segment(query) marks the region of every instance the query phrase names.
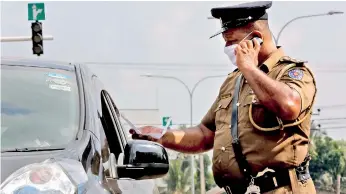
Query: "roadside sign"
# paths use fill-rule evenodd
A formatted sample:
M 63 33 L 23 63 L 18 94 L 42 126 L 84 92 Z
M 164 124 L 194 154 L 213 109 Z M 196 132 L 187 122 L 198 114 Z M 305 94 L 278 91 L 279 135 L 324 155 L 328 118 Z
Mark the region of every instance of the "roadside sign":
M 32 20 L 36 21 L 45 20 L 45 8 L 44 3 L 29 3 L 28 6 L 28 19 L 29 21 Z
M 170 117 L 163 117 L 162 120 L 162 124 L 164 127 L 168 127 L 167 128 L 172 126 L 172 118 Z

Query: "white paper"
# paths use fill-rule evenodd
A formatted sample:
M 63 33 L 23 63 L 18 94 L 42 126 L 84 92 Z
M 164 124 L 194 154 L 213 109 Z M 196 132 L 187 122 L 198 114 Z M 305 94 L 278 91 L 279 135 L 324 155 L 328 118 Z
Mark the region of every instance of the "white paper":
M 167 131 L 168 127 L 170 123 L 171 117 L 169 120 L 161 133 L 150 133 L 142 134 L 140 130 L 135 126 L 121 113 L 120 112 L 121 117 L 129 124 L 131 128 L 135 130 L 137 134 L 141 134 L 143 135 L 150 136 L 156 139 L 160 139 Z
M 135 130 L 137 134 L 142 134 L 140 130 L 131 123 L 122 113 L 120 113 L 121 117 L 129 124 L 131 128 Z

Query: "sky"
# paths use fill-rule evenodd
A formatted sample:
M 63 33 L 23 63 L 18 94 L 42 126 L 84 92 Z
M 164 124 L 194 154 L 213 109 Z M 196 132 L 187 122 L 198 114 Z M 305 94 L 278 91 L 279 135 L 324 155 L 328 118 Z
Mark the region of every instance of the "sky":
M 71 62 L 84 62 L 99 76 L 108 89 L 119 109 L 159 109 L 161 116 L 172 116 L 174 124 L 190 123 L 189 95 L 184 85 L 172 79 L 147 78 L 140 76 L 146 74 L 172 76 L 181 80 L 190 88 L 203 77 L 216 75 L 221 77 L 207 79 L 199 84 L 193 95 L 193 123 L 197 124 L 211 106 L 226 75 L 234 69 L 223 51 L 224 42 L 220 36 L 210 39 L 211 35 L 220 29 L 220 21 L 207 18 L 212 7 L 231 5 L 239 3 L 230 1 L 218 2 L 108 2 L 45 2 L 46 14 L 46 20 L 42 22 L 44 35 L 52 35 L 55 39 L 44 42 L 44 55 L 39 57 L 32 55 L 31 42 L 23 42 L 1 43 L 1 56 L 14 57 L 36 58 L 40 60 L 53 60 Z M 315 109 L 321 108 L 320 114 L 313 117 L 317 122 L 326 128 L 329 135 L 336 139 L 346 139 L 346 123 L 346 119 L 336 122 L 322 119 L 346 117 L 346 93 L 343 85 L 346 81 L 345 41 L 346 27 L 346 15 L 340 15 L 313 17 L 297 20 L 288 25 L 281 35 L 279 44 L 284 49 L 286 54 L 294 58 L 308 61 L 316 77 L 318 91 Z M 346 12 L 346 2 L 288 2 L 274 1 L 272 7 L 268 10 L 270 27 L 275 37 L 284 24 L 293 18 L 305 15 L 325 13 L 334 10 Z M 27 2 L 1 1 L 1 36 L 31 36 L 30 22 L 27 18 Z M 334 128 L 343 125 L 345 128 Z

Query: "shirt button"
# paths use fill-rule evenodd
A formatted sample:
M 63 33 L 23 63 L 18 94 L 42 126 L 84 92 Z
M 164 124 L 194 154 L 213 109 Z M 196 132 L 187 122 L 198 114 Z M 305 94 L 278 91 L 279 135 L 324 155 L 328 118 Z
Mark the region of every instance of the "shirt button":
M 221 149 L 224 153 L 225 150 L 225 147 L 221 147 Z

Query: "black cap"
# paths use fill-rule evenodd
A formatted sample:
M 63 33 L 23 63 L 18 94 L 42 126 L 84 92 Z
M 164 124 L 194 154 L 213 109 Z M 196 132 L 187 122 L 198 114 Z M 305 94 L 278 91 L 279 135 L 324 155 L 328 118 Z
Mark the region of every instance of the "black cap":
M 220 19 L 222 25 L 222 29 L 212 36 L 209 38 L 212 38 L 232 28 L 237 27 L 243 26 L 253 21 L 260 20 L 267 20 L 268 18 L 268 14 L 266 13 L 266 9 L 270 8 L 272 5 L 272 1 L 259 1 L 255 2 L 249 2 L 227 7 L 222 7 L 212 8 L 211 10 L 211 14 L 214 18 L 219 19 Z

